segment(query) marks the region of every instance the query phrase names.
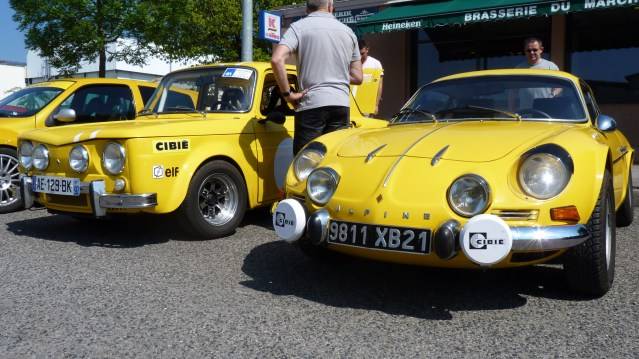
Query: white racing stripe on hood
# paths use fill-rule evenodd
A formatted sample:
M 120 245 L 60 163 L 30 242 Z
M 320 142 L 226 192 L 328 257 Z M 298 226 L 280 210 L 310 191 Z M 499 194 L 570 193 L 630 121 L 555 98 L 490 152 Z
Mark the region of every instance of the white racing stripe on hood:
M 73 141 L 74 142 L 79 142 L 81 137 L 83 133 L 83 131 L 80 132 L 74 136 Z
M 89 139 L 94 139 L 98 136 L 97 135 L 101 130 L 102 129 L 98 129 L 96 130 L 95 130 L 90 134 Z

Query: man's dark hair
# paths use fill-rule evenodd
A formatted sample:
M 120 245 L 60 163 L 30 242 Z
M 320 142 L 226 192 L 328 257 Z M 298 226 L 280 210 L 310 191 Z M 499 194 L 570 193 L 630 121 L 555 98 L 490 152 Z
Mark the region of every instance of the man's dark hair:
M 358 45 L 359 49 L 361 49 L 367 47 L 368 47 L 364 39 L 359 39 L 358 41 Z
M 536 37 L 529 37 L 524 40 L 524 47 L 525 47 L 529 44 L 533 42 L 537 42 L 541 48 L 542 46 L 543 48 L 543 44 L 542 40 Z
M 321 8 L 327 8 L 329 3 L 329 0 L 307 0 L 306 3 L 307 11 L 310 12 L 314 12 L 320 9 Z

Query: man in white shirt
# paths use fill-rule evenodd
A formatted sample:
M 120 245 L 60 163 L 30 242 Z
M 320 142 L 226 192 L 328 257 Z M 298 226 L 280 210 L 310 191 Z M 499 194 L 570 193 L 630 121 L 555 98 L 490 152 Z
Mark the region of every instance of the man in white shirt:
M 559 70 L 556 64 L 541 57 L 544 50 L 542 40 L 531 36 L 524 41 L 524 50 L 527 61 L 520 63 L 516 68 L 522 68 L 550 70 Z M 530 88 L 520 90 L 520 108 L 532 108 L 534 99 L 543 98 L 549 98 L 557 96 L 560 94 L 560 89 L 544 88 Z
M 363 39 L 359 39 L 358 43 L 361 57 L 362 67 L 364 69 L 377 69 L 382 70 L 380 81 L 378 89 L 377 100 L 374 114 L 377 114 L 379 109 L 379 103 L 382 97 L 383 73 L 383 68 L 381 62 L 368 54 L 370 49 L 366 43 Z

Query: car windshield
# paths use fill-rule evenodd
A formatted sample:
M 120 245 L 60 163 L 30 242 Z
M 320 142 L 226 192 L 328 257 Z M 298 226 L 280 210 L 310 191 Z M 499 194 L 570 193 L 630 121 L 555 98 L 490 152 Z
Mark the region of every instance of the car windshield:
M 165 76 L 149 101 L 141 114 L 160 113 L 217 112 L 247 112 L 252 104 L 256 75 L 253 69 L 241 67 L 214 67 L 216 68 L 198 69 L 180 72 Z
M 16 92 L 0 100 L 0 117 L 24 117 L 33 116 L 49 103 L 64 90 L 63 89 L 51 87 L 29 87 Z
M 470 120 L 534 120 L 582 122 L 586 120 L 583 106 L 573 83 L 567 80 L 548 76 L 527 76 L 482 76 L 434 82 L 421 88 L 393 118 L 391 123 L 403 123 Z

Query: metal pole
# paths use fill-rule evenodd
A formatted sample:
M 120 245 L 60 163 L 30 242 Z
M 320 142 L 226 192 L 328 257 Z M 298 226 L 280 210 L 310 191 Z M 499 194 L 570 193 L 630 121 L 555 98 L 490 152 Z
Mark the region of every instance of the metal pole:
M 252 0 L 242 0 L 243 27 L 242 32 L 242 44 L 241 61 L 252 61 L 253 57 L 253 7 Z

